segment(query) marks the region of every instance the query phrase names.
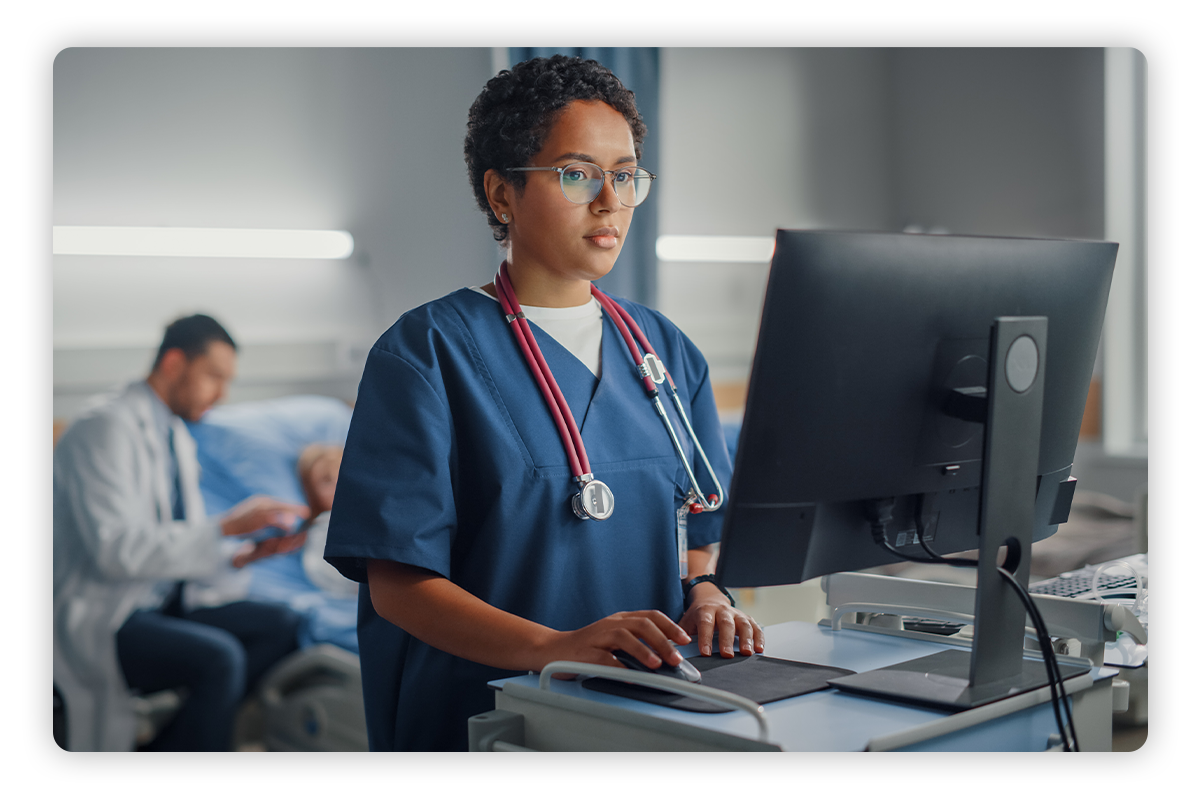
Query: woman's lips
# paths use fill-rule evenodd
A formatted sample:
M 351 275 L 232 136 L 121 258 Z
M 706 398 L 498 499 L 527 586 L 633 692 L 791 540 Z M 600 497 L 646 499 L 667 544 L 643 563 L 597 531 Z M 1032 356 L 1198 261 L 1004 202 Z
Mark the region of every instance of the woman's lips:
M 619 231 L 615 228 L 604 228 L 584 237 L 602 249 L 611 249 L 616 247 L 619 243 Z

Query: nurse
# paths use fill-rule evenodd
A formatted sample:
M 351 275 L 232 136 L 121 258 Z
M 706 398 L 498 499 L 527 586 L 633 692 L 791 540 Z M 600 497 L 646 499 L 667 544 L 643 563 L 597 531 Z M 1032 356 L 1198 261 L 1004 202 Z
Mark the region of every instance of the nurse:
M 631 184 L 646 131 L 630 91 L 597 62 L 556 56 L 524 62 L 490 80 L 470 110 L 465 152 L 473 192 L 504 252 L 502 269 L 580 435 L 592 474 L 611 488 L 615 504 L 606 520 L 580 518 L 570 501 L 580 488 L 560 430 L 499 300 L 497 284 L 463 289 L 406 313 L 374 344 L 365 366 L 341 468 L 324 555 L 345 575 L 360 583 L 359 640 L 370 745 L 373 750 L 466 750 L 468 717 L 494 708 L 490 680 L 539 669 L 557 659 L 620 667 L 612 652 L 621 648 L 651 668 L 683 660 L 676 647 L 696 639 L 703 654 L 762 653 L 763 631 L 712 580 L 721 513 L 687 514 L 690 481 L 637 373 L 616 322 L 591 295 L 591 283 L 612 270 L 650 178 L 636 191 Z M 731 471 L 704 358 L 668 319 L 644 306 L 618 299 L 667 366 L 716 475 L 726 486 Z M 686 436 L 681 438 L 696 475 L 707 475 Z M 603 172 L 594 197 L 575 185 Z

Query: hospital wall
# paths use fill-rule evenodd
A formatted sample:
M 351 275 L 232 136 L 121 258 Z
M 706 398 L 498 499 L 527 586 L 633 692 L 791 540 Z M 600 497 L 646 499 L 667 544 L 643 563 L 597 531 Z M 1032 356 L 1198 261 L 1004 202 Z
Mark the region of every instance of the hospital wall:
M 1104 66 L 1102 49 L 898 49 L 787 48 L 667 49 L 662 56 L 663 150 L 660 235 L 772 236 L 779 227 L 1079 238 L 1104 238 Z M 707 356 L 716 381 L 735 386 L 748 378 L 768 264 L 664 262 L 659 265 L 660 307 L 694 339 Z
M 662 169 L 660 235 L 772 236 L 779 227 L 1105 239 L 1105 58 L 1103 49 L 812 48 L 667 49 L 662 52 Z M 733 417 L 744 400 L 768 266 L 764 263 L 659 261 L 659 305 L 705 352 L 726 414 Z M 1097 439 L 1081 441 L 1075 472 L 1082 487 L 1132 502 L 1147 483 L 1147 459 L 1109 456 Z M 745 592 L 743 599 L 759 620 L 818 619 L 828 614 L 818 580 L 804 584 Z M 1097 388 L 1104 362 L 1097 360 Z
M 53 257 L 53 365 L 55 418 L 70 418 L 92 394 L 144 375 L 164 324 L 179 314 L 206 310 L 226 323 L 242 348 L 233 401 L 313 391 L 352 401 L 368 345 L 403 311 L 456 288 L 489 280 L 499 255 L 468 188 L 460 149 L 467 107 L 502 59 L 489 48 L 213 49 L 79 49 L 60 52 L 54 63 L 54 225 L 154 225 L 346 229 L 355 236 L 355 255 L 343 261 Z M 1104 237 L 1104 50 L 1094 49 L 665 48 L 661 50 L 661 163 L 656 164 L 659 234 L 771 236 L 778 226 L 1095 238 Z M 767 265 L 659 261 L 658 305 L 696 341 L 709 360 L 724 403 L 736 409 L 748 375 Z M 1145 473 L 1144 457 L 1121 479 L 1121 495 Z
M 469 283 L 487 282 L 498 253 L 467 186 L 461 146 L 467 108 L 492 71 L 492 52 L 486 48 L 313 49 L 81 48 L 61 51 L 53 64 L 53 225 L 87 225 L 345 229 L 355 237 L 355 252 L 349 260 L 311 260 L 53 256 L 53 370 L 55 419 L 74 417 L 89 396 L 145 375 L 165 324 L 179 315 L 204 311 L 223 321 L 240 345 L 239 376 L 229 393 L 232 401 L 311 392 L 353 400 L 367 347 L 403 310 Z

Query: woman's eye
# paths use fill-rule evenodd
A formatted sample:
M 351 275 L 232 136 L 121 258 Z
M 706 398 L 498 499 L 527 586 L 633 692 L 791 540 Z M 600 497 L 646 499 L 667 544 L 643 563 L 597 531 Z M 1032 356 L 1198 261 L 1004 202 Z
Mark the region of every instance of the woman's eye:
M 631 170 L 623 170 L 614 173 L 614 181 L 618 184 L 632 181 L 634 177 L 634 172 Z
M 570 182 L 582 182 L 588 179 L 587 173 L 581 169 L 568 169 L 563 172 L 563 180 Z

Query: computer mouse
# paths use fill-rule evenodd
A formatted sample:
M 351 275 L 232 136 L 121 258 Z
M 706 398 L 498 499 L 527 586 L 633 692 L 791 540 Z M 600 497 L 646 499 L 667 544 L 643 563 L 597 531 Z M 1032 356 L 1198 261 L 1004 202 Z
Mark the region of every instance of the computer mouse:
M 675 678 L 693 683 L 701 683 L 701 672 L 686 659 L 682 660 L 679 665 L 671 666 L 664 661 L 658 668 L 650 668 L 623 650 L 615 650 L 612 655 L 619 660 L 626 667 L 633 670 Z

